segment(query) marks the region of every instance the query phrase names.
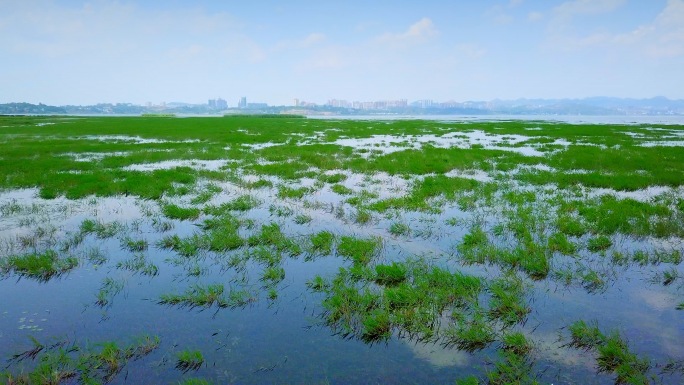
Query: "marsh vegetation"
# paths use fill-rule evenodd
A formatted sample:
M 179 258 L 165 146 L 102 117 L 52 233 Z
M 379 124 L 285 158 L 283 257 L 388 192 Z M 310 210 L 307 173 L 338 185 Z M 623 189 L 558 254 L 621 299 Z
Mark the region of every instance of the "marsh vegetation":
M 52 117 L 0 117 L 0 277 L 0 356 L 9 363 L 0 370 L 1 381 L 18 384 L 118 383 L 142 378 L 161 383 L 295 383 L 622 384 L 678 384 L 684 382 L 684 266 L 684 127 L 667 125 L 599 125 L 536 121 L 384 121 L 316 120 L 290 116 L 277 117 L 183 118 L 149 116 L 132 118 Z

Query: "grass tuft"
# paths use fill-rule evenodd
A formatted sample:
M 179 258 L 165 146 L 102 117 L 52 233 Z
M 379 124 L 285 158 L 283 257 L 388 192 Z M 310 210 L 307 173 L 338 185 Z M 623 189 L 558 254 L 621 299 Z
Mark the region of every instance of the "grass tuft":
M 35 279 L 39 281 L 46 282 L 52 278 L 59 276 L 69 271 L 78 266 L 78 260 L 73 257 L 60 258 L 55 250 L 48 250 L 40 254 L 30 254 L 7 257 L 0 266 L 0 268 L 4 273 L 13 272 L 21 276 Z

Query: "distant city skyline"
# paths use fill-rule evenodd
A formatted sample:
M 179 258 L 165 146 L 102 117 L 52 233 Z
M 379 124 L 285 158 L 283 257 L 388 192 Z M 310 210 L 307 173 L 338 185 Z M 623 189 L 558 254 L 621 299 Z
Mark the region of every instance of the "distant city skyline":
M 257 3 L 201 0 L 192 2 L 174 1 L 169 2 L 50 0 L 0 1 L 0 103 L 21 102 L 69 105 L 128 102 L 138 104 L 172 102 L 205 103 L 218 95 L 232 108 L 243 98 L 271 105 L 292 105 L 296 99 L 325 105 L 329 100 L 364 101 L 478 101 L 526 98 L 579 98 L 599 96 L 646 98 L 658 96 L 684 100 L 684 0 L 503 0 L 451 2 L 428 0 L 420 2 L 373 1 L 324 2 L 263 0 Z

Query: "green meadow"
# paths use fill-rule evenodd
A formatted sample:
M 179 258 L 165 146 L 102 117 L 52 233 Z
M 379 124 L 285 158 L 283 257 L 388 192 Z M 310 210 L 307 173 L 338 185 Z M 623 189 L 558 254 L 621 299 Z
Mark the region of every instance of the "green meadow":
M 145 382 L 180 384 L 269 383 L 382 384 L 681 384 L 684 377 L 684 126 L 657 124 L 573 124 L 550 121 L 496 120 L 340 120 L 268 115 L 207 118 L 164 116 L 120 117 L 0 116 L 0 360 L 0 382 L 11 384 L 91 384 Z

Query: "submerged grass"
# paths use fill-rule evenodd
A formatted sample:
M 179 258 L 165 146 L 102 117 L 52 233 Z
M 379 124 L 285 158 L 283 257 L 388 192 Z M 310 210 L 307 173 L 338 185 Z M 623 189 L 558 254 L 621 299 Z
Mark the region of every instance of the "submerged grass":
M 641 358 L 629 351 L 628 345 L 622 338 L 618 332 L 614 331 L 607 335 L 601 332 L 596 324 L 588 324 L 582 320 L 578 320 L 569 327 L 571 341 L 571 345 L 583 349 L 595 351 L 598 354 L 596 360 L 599 371 L 604 372 L 611 372 L 616 376 L 615 381 L 616 384 L 647 384 L 656 380 L 648 375 L 651 365 L 648 359 Z
M 224 285 L 220 284 L 202 285 L 198 284 L 190 287 L 182 294 L 164 294 L 160 296 L 158 303 L 163 304 L 194 308 L 198 307 L 207 308 L 214 306 L 221 308 L 231 307 L 232 308 L 245 306 L 254 300 L 253 296 L 248 292 L 244 290 L 236 290 L 230 289 L 226 296 Z
M 293 290 L 302 272 L 285 271 L 286 258 L 304 254 L 308 263 L 319 257 L 337 255 L 320 261 L 305 284 L 321 304 L 313 308 L 336 335 L 372 343 L 398 338 L 432 342 L 467 351 L 498 352 L 479 380 L 472 377 L 457 383 L 530 384 L 551 382 L 548 369 L 537 367 L 534 360 L 546 358 L 531 344 L 537 330 L 526 323 L 533 313 L 542 322 L 553 322 L 544 305 L 555 297 L 540 300 L 549 279 L 562 283 L 567 291 L 586 290 L 582 295 L 609 291 L 626 271 L 631 283 L 651 284 L 650 289 L 667 293 L 681 289 L 681 245 L 684 204 L 681 191 L 684 169 L 681 147 L 643 147 L 639 134 L 660 142 L 677 137 L 671 131 L 638 126 L 600 126 L 537 122 L 533 131 L 526 122 L 372 122 L 280 119 L 276 122 L 244 117 L 226 119 L 78 118 L 58 128 L 37 126 L 38 117 L 0 117 L 4 147 L 0 162 L 0 178 L 5 188 L 38 188 L 39 197 L 77 199 L 98 214 L 68 228 L 51 230 L 43 219 L 55 213 L 14 200 L 0 202 L 0 216 L 24 227 L 39 225 L 39 229 L 2 242 L 1 272 L 45 281 L 76 268 L 79 261 L 65 253 L 82 254 L 88 268 L 116 268 L 147 276 L 179 271 L 172 282 L 195 282 L 178 294 L 163 294 L 156 299 L 161 304 L 199 309 L 243 307 L 256 300 L 255 287 L 269 300 L 269 308 L 280 310 L 280 290 Z M 35 346 L 36 370 L 30 373 L 0 372 L 0 382 L 93 383 L 110 381 L 134 354 L 118 341 L 87 349 L 89 364 L 71 365 L 78 352 Z M 655 364 L 636 356 L 622 337 L 614 332 L 604 335 L 596 326 L 577 323 L 569 327 L 573 346 L 594 352 L 599 370 L 614 374 L 617 383 L 646 383 Z M 130 223 L 107 222 L 96 200 L 106 196 L 132 196 L 155 201 L 140 207 L 145 219 Z M 497 149 L 477 144 L 449 146 L 437 139 L 431 144 L 408 138 L 420 135 L 468 136 L 499 137 Z M 109 277 L 102 280 L 94 298 L 97 306 L 110 310 L 126 281 Z M 227 161 L 219 170 L 209 171 L 183 166 L 154 170 L 166 161 Z M 176 357 L 181 370 L 197 370 L 206 362 L 200 351 L 183 351 Z M 355 138 L 373 139 L 378 134 L 407 139 L 398 145 L 355 146 Z M 145 256 L 150 244 L 175 253 L 165 260 Z M 636 190 L 647 187 L 666 191 L 647 200 Z M 128 256 L 114 258 L 117 241 Z M 568 368 L 554 362 L 551 367 L 562 371 Z M 536 156 L 524 155 L 525 149 L 535 149 Z M 448 228 L 435 228 L 447 218 Z M 519 134 L 528 138 L 512 145 Z M 141 164 L 153 171 L 135 171 Z M 143 280 L 163 284 L 167 279 Z
M 0 380 L 7 384 L 58 384 L 67 383 L 98 384 L 111 382 L 119 375 L 129 361 L 143 358 L 158 348 L 161 340 L 155 336 L 143 335 L 127 346 L 121 347 L 116 341 L 103 341 L 90 346 L 78 346 L 67 341 L 63 341 L 49 345 L 43 344 L 33 339 L 34 347 L 28 351 L 15 355 L 15 360 L 20 361 L 27 360 L 36 361 L 35 365 L 29 372 L 13 373 L 8 370 L 0 371 Z
M 185 220 L 190 220 L 197 219 L 200 215 L 201 212 L 199 208 L 193 207 L 182 207 L 175 204 L 167 204 L 162 207 L 162 211 L 165 216 L 170 219 Z
M 352 236 L 342 236 L 337 247 L 337 254 L 351 260 L 356 264 L 367 265 L 379 252 L 382 245 L 382 240 L 379 238 L 360 238 Z
M 143 254 L 135 254 L 132 258 L 118 262 L 116 266 L 120 269 L 128 270 L 134 272 L 144 275 L 151 276 L 157 276 L 159 268 L 153 263 L 147 260 L 146 256 Z
M 48 250 L 42 253 L 10 256 L 0 262 L 0 270 L 5 274 L 12 272 L 21 276 L 44 282 L 61 275 L 73 269 L 78 266 L 78 260 L 74 257 L 60 257 L 56 251 L 52 250 Z
M 176 356 L 177 360 L 176 364 L 176 368 L 185 372 L 192 370 L 198 370 L 204 363 L 204 357 L 200 350 L 184 350 L 177 353 Z

